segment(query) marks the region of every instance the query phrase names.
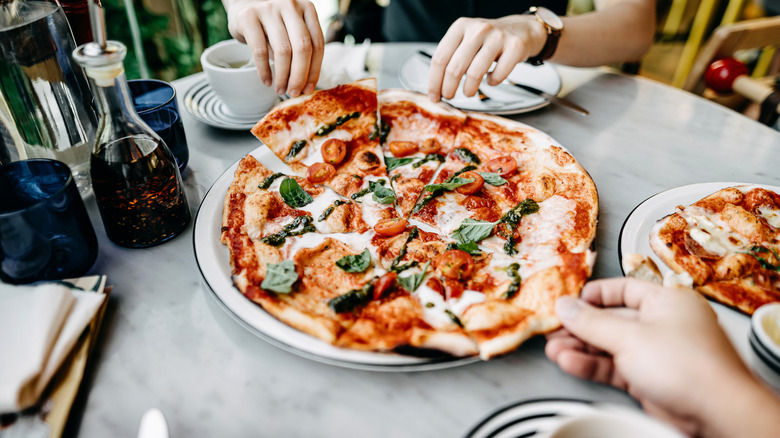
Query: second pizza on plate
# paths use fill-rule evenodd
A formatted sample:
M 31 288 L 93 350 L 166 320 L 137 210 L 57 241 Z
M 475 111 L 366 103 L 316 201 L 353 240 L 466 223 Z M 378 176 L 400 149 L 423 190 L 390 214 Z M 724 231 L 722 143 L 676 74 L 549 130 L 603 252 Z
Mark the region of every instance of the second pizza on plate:
M 241 161 L 225 199 L 221 239 L 229 248 L 234 282 L 239 291 L 284 323 L 333 345 L 353 349 L 410 354 L 439 352 L 456 356 L 478 355 L 485 360 L 514 350 L 529 337 L 556 329 L 560 325 L 552 308 L 560 295 L 578 295 L 592 268 L 596 256 L 590 249 L 595 234 L 598 205 L 596 188 L 586 171 L 562 146 L 536 128 L 498 117 L 465 113 L 406 90 L 383 90 L 377 94 L 375 79 L 367 79 L 283 102 L 262 119 L 252 132 L 291 168 L 289 174 L 273 173 L 250 155 Z

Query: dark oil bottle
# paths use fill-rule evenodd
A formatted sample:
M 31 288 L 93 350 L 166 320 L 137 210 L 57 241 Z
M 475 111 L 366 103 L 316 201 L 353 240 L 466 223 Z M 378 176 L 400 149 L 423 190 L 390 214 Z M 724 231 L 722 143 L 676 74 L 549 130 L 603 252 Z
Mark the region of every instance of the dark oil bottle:
M 81 46 L 74 52 L 74 58 L 84 66 L 95 96 L 100 118 L 91 159 L 91 176 L 99 210 L 109 239 L 118 245 L 135 248 L 152 246 L 169 240 L 182 232 L 187 226 L 191 218 L 180 174 L 173 155 L 164 142 L 137 114 L 133 105 L 122 63 L 126 52 L 125 46 L 118 42 L 108 41 L 105 47 L 92 43 Z
M 174 237 L 186 228 L 190 219 L 190 214 L 187 202 L 179 183 L 175 169 L 160 164 L 172 160 L 172 156 L 166 157 L 167 149 L 159 146 L 159 141 L 151 137 L 141 137 L 137 136 L 120 139 L 116 143 L 129 143 L 122 145 L 111 145 L 104 149 L 123 148 L 152 149 L 150 153 L 135 160 L 121 161 L 112 161 L 97 155 L 93 155 L 91 165 L 91 173 L 97 184 L 94 190 L 108 237 L 117 244 L 129 247 L 142 247 L 162 243 Z M 145 146 L 138 143 L 150 143 Z

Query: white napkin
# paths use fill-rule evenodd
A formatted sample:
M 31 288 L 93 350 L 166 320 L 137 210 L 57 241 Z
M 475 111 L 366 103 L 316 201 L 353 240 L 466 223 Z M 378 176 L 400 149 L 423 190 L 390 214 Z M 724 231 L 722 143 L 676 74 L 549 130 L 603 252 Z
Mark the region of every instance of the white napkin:
M 325 46 L 322 65 L 317 87 L 321 89 L 326 89 L 368 77 L 368 73 L 366 70 L 366 59 L 370 45 L 370 41 L 366 40 L 361 45 L 349 45 L 338 42 L 327 43 Z
M 0 413 L 17 412 L 35 404 L 43 391 L 86 327 L 93 318 L 105 298 L 104 294 L 76 290 L 61 284 L 50 283 L 36 286 L 13 286 L 0 283 L 0 350 L 4 358 L 0 361 Z

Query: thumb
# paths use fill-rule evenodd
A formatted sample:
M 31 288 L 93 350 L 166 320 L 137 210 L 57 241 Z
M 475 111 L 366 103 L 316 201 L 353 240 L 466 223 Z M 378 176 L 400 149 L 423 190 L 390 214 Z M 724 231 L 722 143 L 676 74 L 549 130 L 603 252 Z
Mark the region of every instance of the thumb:
M 618 349 L 620 344 L 627 338 L 626 333 L 632 330 L 636 322 L 616 315 L 604 309 L 595 308 L 584 301 L 570 296 L 562 296 L 555 302 L 555 311 L 563 326 L 579 339 L 600 349 L 612 354 Z

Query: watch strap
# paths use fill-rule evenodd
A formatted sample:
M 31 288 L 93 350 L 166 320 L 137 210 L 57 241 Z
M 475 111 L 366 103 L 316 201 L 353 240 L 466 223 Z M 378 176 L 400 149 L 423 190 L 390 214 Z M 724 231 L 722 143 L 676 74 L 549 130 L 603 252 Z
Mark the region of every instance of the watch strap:
M 526 62 L 536 66 L 542 65 L 544 61 L 552 57 L 557 48 L 560 37 L 562 33 L 562 29 L 555 29 L 543 20 L 536 12 L 536 7 L 532 7 L 526 14 L 531 14 L 545 27 L 547 34 L 547 38 L 543 47 L 539 54 L 528 58 Z

